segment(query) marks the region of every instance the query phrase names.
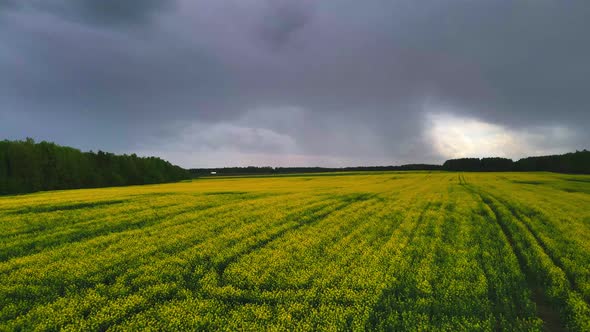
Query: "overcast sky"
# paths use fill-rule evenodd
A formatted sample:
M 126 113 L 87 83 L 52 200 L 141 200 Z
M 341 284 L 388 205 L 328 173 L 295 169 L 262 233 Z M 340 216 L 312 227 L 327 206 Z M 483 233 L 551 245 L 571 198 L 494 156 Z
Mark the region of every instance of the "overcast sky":
M 590 147 L 590 3 L 586 0 L 525 0 L 519 1 L 417 0 L 125 0 L 0 0 L 0 139 L 36 138 L 84 149 L 159 156 L 185 167 L 268 165 L 275 166 L 317 166 L 385 165 L 418 162 L 439 163 L 451 157 L 521 156 L 567 152 Z

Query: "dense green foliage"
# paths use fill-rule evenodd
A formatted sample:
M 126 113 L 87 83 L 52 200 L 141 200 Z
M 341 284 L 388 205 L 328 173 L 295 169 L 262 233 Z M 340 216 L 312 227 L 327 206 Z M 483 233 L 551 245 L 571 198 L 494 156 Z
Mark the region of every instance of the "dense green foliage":
M 398 166 L 366 166 L 335 168 L 313 167 L 257 167 L 253 166 L 247 167 L 201 168 L 196 168 L 188 170 L 194 177 L 209 176 L 213 173 L 217 175 L 265 175 L 294 174 L 328 172 L 389 171 L 443 170 L 452 171 L 473 171 L 478 172 L 482 171 L 491 172 L 524 171 L 530 172 L 535 171 L 547 171 L 565 173 L 590 174 L 590 151 L 583 150 L 568 154 L 524 158 L 515 162 L 510 159 L 497 157 L 483 158 L 464 158 L 447 160 L 443 165 L 421 164 L 410 164 Z
M 337 172 L 355 172 L 378 171 L 399 171 L 408 170 L 412 171 L 421 170 L 441 170 L 441 165 L 423 164 L 406 164 L 408 165 L 394 166 L 369 166 L 347 167 L 337 168 L 315 167 L 269 167 L 271 166 L 261 167 L 252 166 L 244 167 L 203 168 L 194 168 L 189 170 L 194 177 L 198 177 L 211 175 L 213 171 L 217 175 L 268 175 L 295 174 Z
M 494 172 L 501 171 L 525 171 L 529 172 L 538 171 L 545 171 L 565 173 L 590 174 L 590 151 L 584 150 L 566 154 L 523 158 L 515 162 L 510 159 L 502 158 L 464 158 L 447 160 L 443 165 L 442 169 L 450 171 L 490 171 Z
M 60 146 L 52 143 L 44 142 L 36 144 L 31 138 L 24 141 L 0 141 L 0 194 L 26 193 L 45 190 L 115 186 L 170 182 L 188 178 L 188 172 L 163 160 L 154 157 L 142 158 L 135 155 L 116 155 L 100 151 L 96 153 L 90 152 L 82 152 L 73 148 Z
M 542 156 L 536 157 L 530 157 L 519 160 L 516 164 L 514 169 L 522 171 L 548 171 L 566 173 L 583 173 L 590 174 L 590 151 L 584 150 L 582 151 L 578 151 L 574 153 L 569 153 L 561 155 Z
M 453 171 L 514 171 L 514 163 L 511 159 L 495 157 L 496 158 L 464 158 L 447 160 L 442 167 L 444 170 Z
M 205 179 L 173 184 L 48 192 L 0 198 L 0 330 L 76 331 L 273 330 L 505 331 L 590 330 L 590 176 L 547 173 L 515 173 L 387 172 L 377 173 Z

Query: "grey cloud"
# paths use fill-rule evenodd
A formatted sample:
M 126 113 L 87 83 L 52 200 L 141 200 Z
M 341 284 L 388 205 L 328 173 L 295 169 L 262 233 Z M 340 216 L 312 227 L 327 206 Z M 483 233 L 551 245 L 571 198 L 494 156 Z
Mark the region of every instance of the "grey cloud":
M 266 11 L 263 15 L 258 29 L 262 39 L 268 43 L 269 47 L 273 50 L 278 50 L 288 44 L 292 37 L 312 19 L 312 5 L 307 1 L 278 0 L 280 1 L 268 1 Z
M 0 9 L 8 10 L 16 8 L 18 4 L 18 1 L 16 0 L 0 0 Z
M 430 1 L 261 1 L 124 1 L 85 1 L 74 3 L 55 0 L 47 2 L 29 0 L 29 9 L 9 9 L 0 14 L 0 107 L 5 119 L 16 113 L 32 117 L 52 115 L 56 126 L 89 127 L 88 146 L 108 141 L 106 148 L 131 150 L 141 142 L 171 146 L 188 130 L 198 128 L 209 136 L 197 136 L 191 144 L 197 151 L 199 143 L 209 149 L 230 149 L 251 153 L 282 153 L 284 145 L 269 144 L 273 137 L 290 143 L 289 153 L 336 157 L 361 163 L 439 161 L 444 158 L 425 137 L 429 127 L 425 117 L 427 113 L 448 112 L 510 128 L 510 132 L 555 126 L 577 133 L 554 146 L 580 148 L 590 137 L 584 128 L 590 124 L 588 89 L 590 85 L 590 45 L 585 40 L 589 27 L 590 7 L 585 1 L 479 2 L 462 0 Z M 42 130 L 21 121 L 5 132 L 33 136 Z M 76 136 L 43 129 L 44 137 L 63 140 L 63 144 L 76 144 Z M 526 137 L 544 146 L 553 144 L 536 135 Z M 204 156 L 195 156 L 195 167 Z
M 502 1 L 486 2 L 476 5 L 458 1 L 438 8 L 437 17 L 432 16 L 431 38 L 420 39 L 430 52 L 443 51 L 445 56 L 461 64 L 465 73 L 469 73 L 467 83 L 473 84 L 474 89 L 465 89 L 440 79 L 436 87 L 441 98 L 461 106 L 471 112 L 477 109 L 478 114 L 490 120 L 508 125 L 523 125 L 556 121 L 588 120 L 586 111 L 590 106 L 584 87 L 589 83 L 590 68 L 583 59 L 590 57 L 590 44 L 585 42 L 590 14 L 590 6 L 582 1 L 557 2 L 553 1 L 525 2 Z
M 175 0 L 127 0 L 123 1 L 117 0 L 78 0 L 74 1 L 62 0 L 23 0 L 19 1 L 11 0 L 0 0 L 0 8 L 23 10 L 33 10 L 50 13 L 64 19 L 82 23 L 97 24 L 121 24 L 125 25 L 129 24 L 144 23 L 148 21 L 152 15 L 166 9 L 173 7 Z

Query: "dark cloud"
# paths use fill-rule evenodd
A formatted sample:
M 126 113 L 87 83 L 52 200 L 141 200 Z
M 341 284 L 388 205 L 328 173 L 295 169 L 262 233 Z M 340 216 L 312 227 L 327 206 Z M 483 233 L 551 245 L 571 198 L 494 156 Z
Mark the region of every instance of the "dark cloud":
M 8 10 L 16 8 L 17 4 L 18 6 L 18 1 L 16 0 L 0 0 L 0 9 L 4 10 Z
M 432 39 L 427 42 L 430 49 L 444 50 L 448 57 L 469 65 L 474 77 L 469 81 L 477 83 L 478 91 L 471 91 L 443 85 L 444 81 L 440 82 L 438 89 L 441 97 L 472 110 L 477 107 L 481 115 L 493 121 L 522 124 L 539 123 L 554 121 L 588 120 L 587 113 L 590 103 L 583 88 L 588 82 L 590 67 L 583 64 L 590 55 L 590 44 L 585 42 L 590 14 L 590 5 L 581 1 L 556 2 L 550 1 L 526 2 L 496 1 L 474 6 L 459 2 L 455 5 L 442 7 L 439 14 L 446 19 L 434 20 Z
M 266 12 L 263 16 L 259 26 L 259 32 L 262 39 L 266 42 L 272 50 L 276 50 L 280 49 L 290 42 L 294 35 L 301 29 L 311 20 L 312 10 L 312 5 L 307 1 L 278 0 L 280 1 L 268 1 Z
M 0 0 L 0 8 L 4 7 L 7 10 L 36 10 L 46 12 L 60 17 L 64 19 L 70 20 L 81 23 L 100 24 L 128 24 L 145 23 L 154 14 L 173 7 L 175 0 L 127 0 L 123 1 L 117 0 L 78 0 L 74 1 L 64 0 Z
M 143 150 L 162 154 L 178 148 L 177 154 L 168 154 L 188 166 L 220 162 L 234 164 L 251 162 L 250 156 L 260 156 L 260 164 L 285 162 L 329 164 L 360 164 L 440 161 L 446 157 L 431 138 L 433 130 L 447 133 L 432 123 L 437 114 L 450 114 L 446 121 L 479 121 L 477 128 L 502 128 L 502 134 L 515 136 L 510 144 L 522 144 L 522 148 L 506 147 L 505 151 L 546 151 L 582 149 L 590 137 L 585 129 L 590 123 L 588 88 L 590 84 L 590 44 L 585 41 L 590 24 L 590 6 L 582 1 L 422 1 L 298 1 L 294 0 L 222 1 L 42 1 L 0 2 L 0 91 L 0 130 L 10 137 L 36 136 L 78 146 L 123 151 Z M 542 130 L 557 132 L 552 140 L 543 139 Z M 43 124 L 27 124 L 28 119 L 42 119 Z
M 155 12 L 165 9 L 172 5 L 173 0 L 127 0 L 123 1 L 117 0 L 79 0 L 74 2 L 74 12 L 84 18 L 99 23 L 115 23 L 129 21 L 144 21 Z M 62 3 L 61 9 L 68 9 L 64 6 Z M 67 3 L 72 4 L 68 0 Z

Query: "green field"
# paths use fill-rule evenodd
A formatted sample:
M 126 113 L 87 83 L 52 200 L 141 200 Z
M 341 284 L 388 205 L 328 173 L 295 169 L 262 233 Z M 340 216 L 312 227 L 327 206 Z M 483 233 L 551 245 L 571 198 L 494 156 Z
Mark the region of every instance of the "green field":
M 277 177 L 204 179 L 174 184 L 50 192 L 0 198 L 0 330 L 95 330 L 383 330 L 514 331 L 557 330 L 590 331 L 590 177 L 547 173 L 391 173 L 341 174 Z

